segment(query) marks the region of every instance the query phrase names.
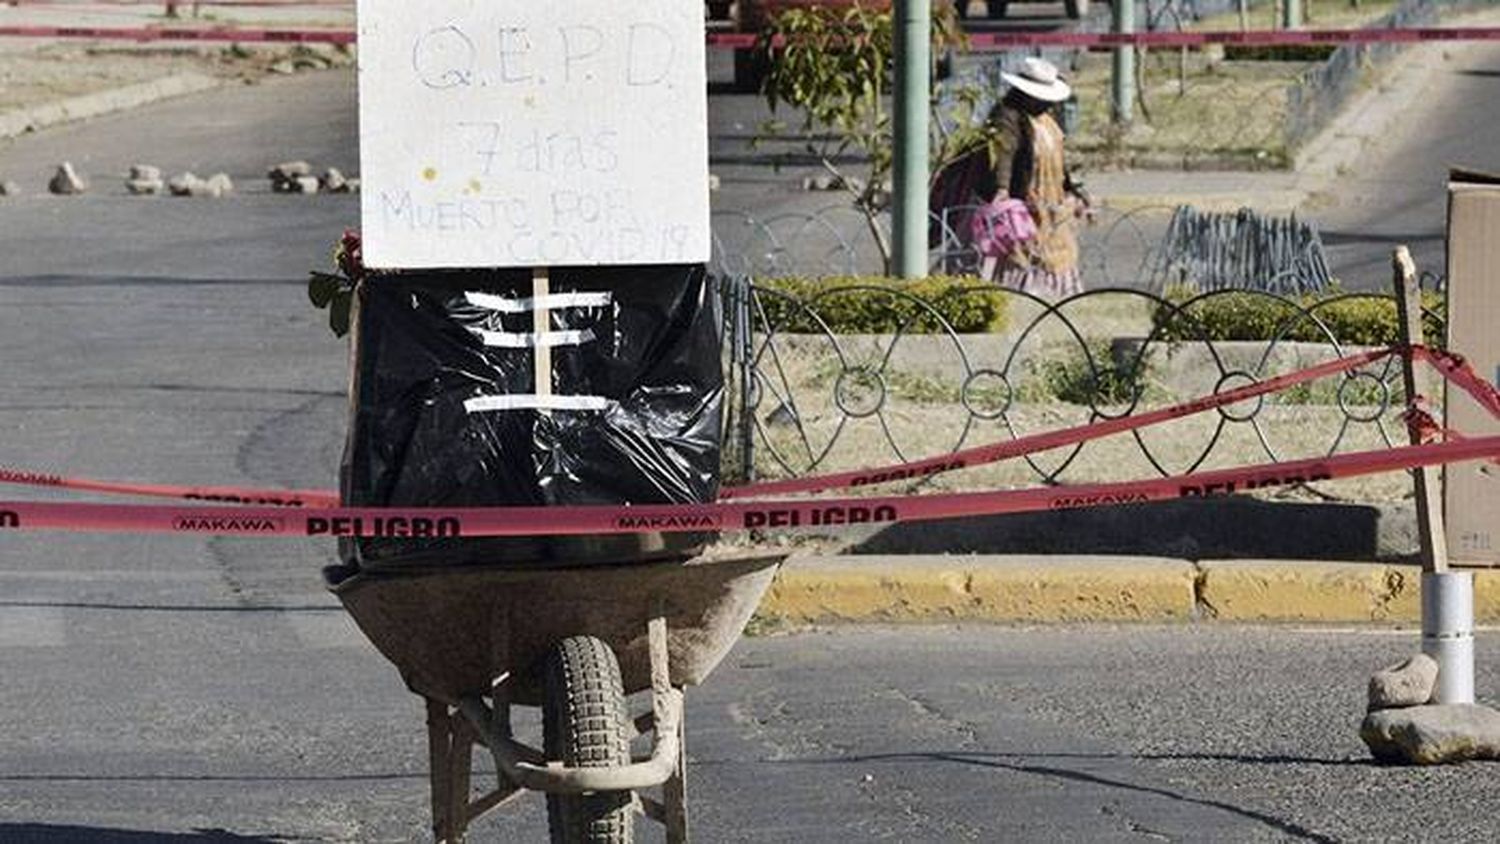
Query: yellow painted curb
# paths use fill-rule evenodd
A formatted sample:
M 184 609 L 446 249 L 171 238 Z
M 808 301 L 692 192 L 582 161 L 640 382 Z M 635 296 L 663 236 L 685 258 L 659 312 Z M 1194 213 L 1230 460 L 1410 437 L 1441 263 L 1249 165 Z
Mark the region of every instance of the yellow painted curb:
M 1500 569 L 1474 570 L 1474 608 L 1476 624 L 1500 624 Z
M 1187 620 L 1193 616 L 1195 568 L 1185 561 L 1144 558 L 947 557 L 935 556 L 852 557 L 794 558 L 783 569 L 760 606 L 760 617 L 791 623 L 843 621 L 896 622 L 984 621 L 989 622 L 1094 622 Z
M 1225 561 L 1201 563 L 1200 597 L 1206 617 L 1229 621 L 1377 622 L 1416 622 L 1419 618 L 1420 568 L 1374 564 L 1279 561 Z
M 1219 561 L 1202 563 L 1199 596 L 1203 617 L 1236 622 L 1283 621 L 1344 623 L 1377 622 L 1420 623 L 1420 567 L 1358 563 L 1334 563 L 1283 561 Z M 1475 571 L 1475 618 L 1477 623 L 1500 622 L 1500 571 Z

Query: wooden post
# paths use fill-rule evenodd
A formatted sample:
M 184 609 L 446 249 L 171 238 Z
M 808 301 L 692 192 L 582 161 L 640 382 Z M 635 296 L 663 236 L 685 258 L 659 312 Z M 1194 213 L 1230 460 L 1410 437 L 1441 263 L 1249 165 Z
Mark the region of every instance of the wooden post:
M 1449 567 L 1440 495 L 1441 491 L 1439 469 L 1431 466 L 1412 469 L 1415 487 L 1415 501 L 1422 567 L 1425 572 L 1445 572 Z M 1421 298 L 1415 265 L 1406 246 L 1400 246 L 1393 253 L 1393 283 L 1398 312 L 1398 325 L 1401 341 L 1409 347 L 1424 342 Z M 1412 354 L 1402 354 L 1403 383 L 1409 406 L 1413 407 L 1421 392 Z M 1413 418 L 1407 425 L 1411 444 L 1420 444 L 1420 428 Z

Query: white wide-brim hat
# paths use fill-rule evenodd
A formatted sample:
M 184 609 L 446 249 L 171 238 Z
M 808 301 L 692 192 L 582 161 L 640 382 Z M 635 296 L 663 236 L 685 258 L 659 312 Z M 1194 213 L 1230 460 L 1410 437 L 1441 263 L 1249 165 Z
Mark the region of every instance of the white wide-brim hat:
M 1022 63 L 1018 73 L 1002 72 L 1001 76 L 1004 81 L 1031 97 L 1046 102 L 1061 102 L 1068 99 L 1072 94 L 1070 86 L 1063 80 L 1057 67 L 1050 62 L 1036 57 L 1026 57 Z

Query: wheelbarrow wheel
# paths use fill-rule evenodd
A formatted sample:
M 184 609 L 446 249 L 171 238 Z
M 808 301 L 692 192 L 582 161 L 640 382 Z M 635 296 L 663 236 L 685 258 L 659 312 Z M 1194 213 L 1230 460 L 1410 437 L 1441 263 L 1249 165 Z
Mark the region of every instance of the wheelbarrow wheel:
M 630 744 L 626 729 L 629 719 L 618 662 L 608 644 L 591 636 L 575 636 L 558 643 L 547 656 L 544 669 L 544 742 L 547 759 L 573 767 L 610 767 L 630 764 Z M 584 842 L 629 842 L 633 840 L 633 797 L 630 791 L 547 795 L 549 826 L 554 844 L 580 844 Z

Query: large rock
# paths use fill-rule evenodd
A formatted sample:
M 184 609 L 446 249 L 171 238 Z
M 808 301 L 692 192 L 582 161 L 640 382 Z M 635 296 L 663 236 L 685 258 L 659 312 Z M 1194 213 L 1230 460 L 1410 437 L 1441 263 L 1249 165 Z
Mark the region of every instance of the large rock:
M 1368 710 L 1372 712 L 1383 709 L 1419 706 L 1429 702 L 1436 687 L 1439 668 L 1438 663 L 1430 656 L 1418 653 L 1398 665 L 1377 671 L 1368 681 Z
M 280 163 L 267 171 L 273 193 L 305 193 L 305 180 L 310 179 L 315 185 L 319 181 L 313 175 L 313 166 L 306 161 L 299 160 Z
M 48 188 L 51 193 L 57 195 L 75 195 L 85 193 L 88 189 L 88 182 L 80 176 L 69 162 L 63 162 L 48 184 Z
M 160 168 L 150 165 L 136 164 L 131 166 L 130 171 L 129 180 L 134 181 L 157 181 L 162 180 L 163 174 Z
M 337 168 L 329 168 L 324 174 L 321 180 L 321 187 L 323 191 L 330 193 L 344 193 L 348 192 L 348 181 L 345 175 Z
M 322 177 L 319 184 L 322 192 L 327 193 L 342 194 L 359 193 L 360 180 L 356 177 L 349 177 L 336 168 L 329 168 Z M 299 192 L 310 192 L 303 190 L 304 185 L 298 187 Z M 299 183 L 303 183 L 303 179 L 298 179 Z
M 8 180 L 0 181 L 0 196 L 7 197 L 20 196 L 23 192 L 21 187 L 18 183 Z
M 1361 726 L 1361 737 L 1377 760 L 1396 763 L 1427 765 L 1479 759 L 1500 760 L 1500 711 L 1474 704 L 1445 704 L 1389 709 L 1369 713 Z
M 207 179 L 205 183 L 207 195 L 215 197 L 222 197 L 234 191 L 234 185 L 232 179 L 228 174 L 220 172 L 215 174 Z
M 227 174 L 219 173 L 207 179 L 203 179 L 190 172 L 175 177 L 167 183 L 172 194 L 176 196 L 219 198 L 233 191 L 233 182 Z

